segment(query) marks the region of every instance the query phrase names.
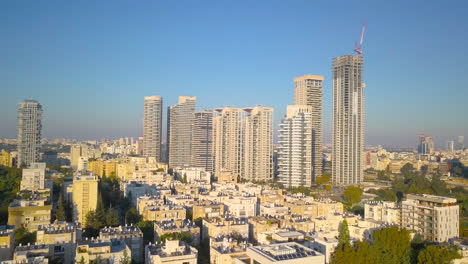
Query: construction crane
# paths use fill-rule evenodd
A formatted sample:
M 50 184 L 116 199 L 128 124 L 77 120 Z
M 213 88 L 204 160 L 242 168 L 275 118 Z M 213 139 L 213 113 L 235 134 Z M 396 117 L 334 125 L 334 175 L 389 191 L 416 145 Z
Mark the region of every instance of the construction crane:
M 364 36 L 365 31 L 366 27 L 366 22 L 364 22 L 362 26 L 361 36 L 360 37 L 360 41 L 359 43 L 355 43 L 355 47 L 354 51 L 359 55 L 362 55 L 362 47 Z

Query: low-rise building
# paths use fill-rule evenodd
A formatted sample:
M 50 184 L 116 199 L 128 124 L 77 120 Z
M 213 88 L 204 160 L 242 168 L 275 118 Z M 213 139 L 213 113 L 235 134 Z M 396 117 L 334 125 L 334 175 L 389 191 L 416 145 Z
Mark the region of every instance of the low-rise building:
M 268 203 L 264 203 L 266 204 L 260 204 L 260 213 L 261 215 L 276 216 L 281 216 L 288 215 L 289 213 L 289 208 L 280 204 Z
M 154 241 L 158 241 L 163 235 L 173 233 L 186 233 L 192 235 L 192 241 L 191 245 L 196 246 L 200 245 L 200 228 L 193 222 L 187 219 L 177 220 L 162 221 L 154 223 Z
M 75 259 L 75 263 L 89 263 L 98 260 L 102 263 L 109 263 L 109 264 L 122 262 L 124 260 L 131 261 L 131 251 L 124 241 L 115 239 L 113 240 L 86 240 L 79 242 L 76 248 Z
M 145 247 L 145 264 L 197 264 L 198 251 L 194 248 L 181 241 L 177 240 L 166 240 L 165 243 L 150 244 Z
M 424 239 L 436 242 L 445 242 L 450 239 L 458 237 L 459 227 L 459 206 L 455 198 L 451 198 L 424 194 L 408 194 L 405 201 L 402 202 L 402 227 L 409 230 L 413 230 L 421 234 Z
M 15 239 L 15 233 L 14 226 L 3 225 L 5 226 L 0 226 L 0 262 L 2 261 L 9 260 L 11 259 L 14 251 Z
M 250 258 L 250 264 L 305 264 L 303 263 L 312 264 L 325 264 L 325 256 L 318 252 L 301 245 L 295 242 L 289 242 L 287 243 L 274 244 L 268 245 L 251 247 L 247 248 L 247 254 Z
M 36 199 L 34 200 L 16 200 L 11 203 L 8 208 L 8 225 L 13 225 L 17 228 L 23 227 L 31 231 L 36 231 L 39 225 L 46 225 L 50 224 L 51 218 L 51 214 L 52 206 L 48 200 L 44 199 Z
M 219 236 L 211 239 L 210 252 L 210 264 L 232 264 L 235 258 L 246 254 L 247 247 L 248 245 L 246 241 L 239 241 L 236 239 L 229 236 Z
M 153 196 L 145 195 L 137 198 L 137 209 L 140 214 L 142 214 L 145 207 L 153 206 L 157 206 L 164 205 L 164 199 L 157 195 Z
M 192 219 L 195 220 L 199 218 L 206 218 L 219 217 L 223 215 L 224 215 L 224 204 L 212 201 L 204 200 L 206 201 L 199 201 L 194 204 L 192 208 L 193 216 L 192 214 Z
M 175 205 L 161 205 L 157 206 L 148 206 L 144 208 L 142 213 L 143 219 L 143 220 L 148 221 L 156 221 L 177 220 L 181 220 L 186 218 L 186 210 L 184 207 Z
M 143 238 L 143 234 L 139 227 L 131 225 L 130 226 L 107 227 L 100 229 L 100 233 L 99 238 L 103 240 L 120 240 L 124 241 L 126 245 L 130 248 L 132 254 L 131 257 L 136 263 L 142 263 L 144 259 L 144 251 Z
M 394 224 L 401 225 L 401 207 L 394 202 L 378 201 L 371 201 L 364 204 L 364 214 L 366 219 L 370 219 L 384 223 L 390 224 Z
M 239 236 L 245 238 L 249 238 L 249 226 L 245 218 L 225 217 L 220 218 L 212 218 L 203 220 L 202 234 L 202 239 L 215 237 L 223 235 L 230 235 L 234 233 Z
M 280 220 L 270 216 L 255 216 L 257 217 L 252 217 L 248 219 L 249 227 L 249 236 L 252 241 L 256 243 L 260 242 L 259 241 L 259 234 L 266 232 L 273 232 L 279 228 L 280 224 Z
M 45 263 L 49 263 L 49 249 L 48 245 L 41 244 L 37 244 L 31 245 L 32 244 L 24 245 L 20 245 L 16 247 L 14 252 L 13 259 L 10 263 L 14 264 L 21 263 L 31 263 L 35 264 L 38 263 L 40 264 Z
M 82 232 L 81 228 L 78 224 L 62 222 L 58 222 L 51 224 L 47 225 L 39 226 L 37 231 L 36 238 L 37 243 L 47 245 L 49 248 L 49 254 L 50 258 L 61 263 L 65 263 L 69 264 L 74 263 L 75 255 L 75 249 L 78 241 L 81 240 Z
M 35 191 L 42 190 L 46 188 L 45 181 L 45 177 L 46 163 L 31 163 L 28 168 L 24 168 L 22 171 L 22 177 L 20 189 L 23 190 Z
M 308 241 L 309 246 L 308 247 L 313 249 L 318 252 L 319 252 L 325 256 L 325 263 L 329 263 L 331 259 L 331 255 L 334 251 L 336 247 L 338 244 L 338 233 L 337 231 L 334 231 L 330 232 L 314 232 L 312 235 L 312 241 Z
M 225 205 L 225 211 L 231 215 L 232 215 L 239 218 L 245 218 L 252 217 L 257 215 L 257 198 L 254 196 L 237 196 L 233 197 L 231 196 L 226 199 L 222 200 Z

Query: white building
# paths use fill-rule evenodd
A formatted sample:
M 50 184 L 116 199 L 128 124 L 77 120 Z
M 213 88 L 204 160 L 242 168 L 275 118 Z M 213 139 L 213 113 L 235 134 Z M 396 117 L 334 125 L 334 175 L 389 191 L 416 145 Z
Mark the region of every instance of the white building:
M 158 96 L 148 96 L 144 98 L 144 112 L 143 131 L 144 135 L 143 152 L 144 156 L 149 157 L 155 158 L 157 162 L 161 162 L 161 149 L 162 127 L 162 111 L 163 101 L 162 97 Z
M 251 247 L 247 248 L 247 255 L 251 258 L 250 264 L 306 264 L 325 264 L 325 256 L 318 252 L 301 245 L 295 242 L 291 242 L 289 243 L 285 243 Z
M 406 200 L 402 202 L 402 227 L 410 230 L 414 230 L 422 235 L 423 238 L 435 242 L 445 242 L 450 239 L 458 237 L 459 231 L 459 207 L 455 198 L 451 198 L 424 194 L 408 194 Z
M 36 191 L 41 190 L 46 188 L 45 184 L 45 175 L 46 163 L 33 163 L 35 162 L 31 163 L 30 164 L 29 168 L 25 169 L 23 169 L 22 175 L 21 186 L 21 190 L 25 190 Z
M 181 241 L 177 240 L 167 240 L 164 244 L 160 243 L 147 245 L 145 249 L 145 264 L 197 264 L 198 251 L 194 248 L 188 245 Z
M 280 125 L 279 135 L 278 168 L 278 181 L 288 187 L 309 186 L 312 184 L 313 169 L 312 154 L 312 112 L 313 110 L 311 106 L 297 105 L 288 105 L 286 115 Z

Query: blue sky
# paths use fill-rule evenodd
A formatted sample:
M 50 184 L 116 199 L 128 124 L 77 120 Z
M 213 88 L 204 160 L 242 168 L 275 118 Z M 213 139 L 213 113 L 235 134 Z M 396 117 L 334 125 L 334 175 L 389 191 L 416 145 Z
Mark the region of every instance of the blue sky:
M 43 104 L 45 111 L 43 135 L 48 138 L 59 137 L 91 139 L 142 135 L 143 96 L 162 95 L 166 106 L 176 103 L 178 95 L 197 96 L 199 110 L 227 106 L 241 107 L 259 105 L 274 107 L 276 123 L 283 117 L 286 106 L 293 103 L 293 78 L 305 74 L 324 75 L 324 142 L 331 142 L 331 59 L 337 56 L 352 53 L 354 42 L 358 40 L 363 20 L 367 20 L 367 30 L 364 43 L 366 95 L 366 143 L 396 146 L 415 146 L 418 133 L 432 134 L 439 145 L 459 135 L 468 136 L 468 122 L 464 119 L 467 112 L 468 84 L 468 1 L 328 1 L 296 0 L 234 1 L 169 0 L 165 1 L 0 1 L 0 137 L 16 138 L 16 114 L 18 102 L 26 98 L 35 98 Z

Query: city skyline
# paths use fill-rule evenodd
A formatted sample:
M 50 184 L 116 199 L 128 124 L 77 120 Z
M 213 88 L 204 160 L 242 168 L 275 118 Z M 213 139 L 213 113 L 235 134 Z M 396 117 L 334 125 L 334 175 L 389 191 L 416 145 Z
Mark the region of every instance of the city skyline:
M 267 13 L 261 13 L 262 22 L 256 16 L 264 5 L 256 3 L 251 5 L 249 10 L 235 5 L 222 6 L 204 3 L 195 14 L 177 8 L 178 4 L 145 4 L 141 7 L 131 6 L 112 6 L 113 15 L 97 12 L 108 6 L 98 3 L 90 14 L 86 6 L 55 6 L 14 3 L 6 3 L 2 12 L 9 12 L 3 16 L 9 22 L 2 25 L 7 41 L 1 44 L 2 50 L 9 50 L 0 64 L 1 72 L 0 84 L 4 95 L 0 99 L 0 137 L 16 138 L 16 105 L 26 98 L 34 98 L 44 106 L 43 138 L 61 137 L 83 139 L 114 138 L 143 135 L 142 126 L 143 114 L 140 104 L 143 96 L 158 95 L 166 99 L 164 107 L 175 104 L 178 96 L 187 94 L 199 97 L 197 111 L 228 106 L 239 107 L 258 105 L 274 108 L 274 129 L 275 133 L 286 108 L 293 98 L 293 78 L 307 74 L 324 75 L 323 126 L 323 144 L 331 144 L 331 58 L 352 52 L 353 44 L 359 37 L 360 25 L 365 18 L 368 22 L 368 31 L 363 48 L 367 66 L 364 78 L 366 82 L 366 144 L 409 147 L 417 146 L 417 134 L 432 134 L 437 147 L 444 147 L 447 140 L 456 140 L 459 135 L 468 136 L 468 125 L 457 120 L 458 113 L 467 112 L 467 107 L 462 100 L 466 95 L 463 73 L 467 69 L 466 61 L 457 59 L 467 41 L 461 31 L 467 23 L 461 11 L 466 4 L 460 1 L 445 5 L 431 3 L 418 10 L 418 3 L 397 3 L 380 6 L 369 2 L 359 15 L 344 15 L 345 11 L 331 12 L 329 16 L 301 17 L 311 10 L 331 10 L 331 5 L 294 2 L 289 5 L 273 2 Z M 77 17 L 89 16 L 90 22 L 105 23 L 100 27 L 90 29 L 65 17 L 75 7 Z M 123 24 L 116 18 L 135 18 L 125 8 L 135 11 L 146 8 L 148 12 L 138 13 L 142 17 Z M 387 18 L 378 16 L 395 9 L 402 17 L 392 25 Z M 168 16 L 180 11 L 191 16 L 167 23 Z M 435 11 L 445 18 L 438 20 L 425 19 L 425 13 Z M 229 8 L 233 15 L 220 16 L 215 13 Z M 38 37 L 36 45 L 16 45 Z M 239 22 L 233 19 L 242 13 L 248 22 Z M 24 16 L 32 7 L 44 11 Z M 214 21 L 219 21 L 219 26 L 198 28 Z M 295 35 L 302 32 L 304 41 L 296 42 Z M 421 29 L 431 28 L 431 36 L 424 35 Z M 234 73 L 236 77 L 229 82 L 222 82 Z M 82 37 L 84 42 L 75 43 L 71 40 Z M 186 40 L 187 45 L 169 45 Z M 182 73 L 183 77 L 177 82 L 172 81 Z M 83 56 L 89 63 L 77 57 L 75 53 Z M 179 35 L 186 26 L 186 36 Z M 347 3 L 350 9 L 355 9 L 352 3 Z M 108 46 L 110 40 L 114 40 L 114 46 Z M 102 53 L 104 46 L 111 50 Z M 165 30 L 159 26 L 164 22 Z M 88 40 L 93 48 L 86 45 Z M 115 25 L 118 31 L 110 28 Z

